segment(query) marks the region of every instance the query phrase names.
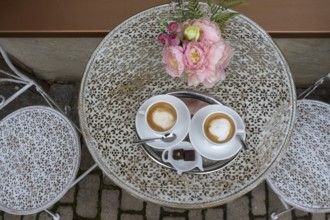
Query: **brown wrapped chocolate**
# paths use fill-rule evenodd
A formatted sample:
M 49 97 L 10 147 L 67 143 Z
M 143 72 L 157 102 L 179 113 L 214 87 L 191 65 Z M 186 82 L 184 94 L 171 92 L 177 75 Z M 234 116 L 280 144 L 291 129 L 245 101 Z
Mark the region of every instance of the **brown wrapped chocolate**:
M 178 150 L 173 150 L 173 159 L 176 160 L 184 159 L 184 150 L 182 149 L 176 149 Z
M 174 160 L 178 160 L 193 161 L 195 160 L 195 151 L 193 150 L 188 150 L 180 149 L 176 149 L 178 150 L 173 150 L 173 155 L 172 155 Z
M 184 160 L 187 161 L 194 161 L 195 159 L 195 151 L 193 150 L 188 150 L 184 151 Z

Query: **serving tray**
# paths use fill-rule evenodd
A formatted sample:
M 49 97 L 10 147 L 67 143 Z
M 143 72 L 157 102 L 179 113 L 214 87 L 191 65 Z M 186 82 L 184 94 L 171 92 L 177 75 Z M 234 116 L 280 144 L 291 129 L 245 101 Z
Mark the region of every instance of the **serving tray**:
M 201 108 L 207 105 L 215 104 L 226 105 L 214 97 L 205 94 L 192 91 L 170 91 L 165 93 L 166 94 L 175 96 L 183 101 L 188 107 L 191 113 L 191 117 Z M 214 172 L 228 165 L 232 161 L 236 158 L 239 152 L 232 157 L 225 160 L 219 160 L 217 161 L 208 159 L 203 157 L 203 165 L 204 171 L 200 171 L 197 167 L 191 170 L 186 172 L 187 173 L 200 174 L 204 174 Z M 162 155 L 163 149 L 156 149 L 144 143 L 142 146 L 144 150 L 150 158 L 159 164 L 167 168 L 175 170 L 175 168 L 169 163 L 164 162 L 162 159 Z M 188 134 L 184 140 L 190 142 Z

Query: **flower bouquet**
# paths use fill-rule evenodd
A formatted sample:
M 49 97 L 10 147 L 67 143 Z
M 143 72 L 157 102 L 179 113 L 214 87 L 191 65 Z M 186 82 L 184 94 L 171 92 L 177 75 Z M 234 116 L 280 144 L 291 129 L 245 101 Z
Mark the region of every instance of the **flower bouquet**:
M 201 6 L 197 0 L 189 0 L 188 2 L 180 1 L 171 3 L 171 16 L 168 21 L 164 21 L 165 28 L 162 29 L 162 33 L 158 36 L 158 40 L 163 44 L 163 56 L 162 61 L 168 74 L 173 77 L 181 77 L 188 81 L 188 86 L 195 86 L 202 84 L 207 87 L 212 87 L 217 82 L 226 78 L 225 69 L 233 56 L 234 52 L 229 43 L 225 41 L 221 33 L 224 29 L 227 21 L 238 13 L 226 10 L 242 3 L 240 0 L 220 0 L 217 4 L 210 0 L 207 1 L 208 11 L 202 10 Z

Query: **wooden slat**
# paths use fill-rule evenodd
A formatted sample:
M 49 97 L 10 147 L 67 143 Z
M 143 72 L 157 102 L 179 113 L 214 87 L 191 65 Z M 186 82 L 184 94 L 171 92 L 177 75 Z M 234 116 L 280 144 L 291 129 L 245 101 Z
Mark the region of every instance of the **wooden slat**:
M 166 0 L 71 0 L 0 0 L 0 37 L 7 37 L 97 37 L 104 36 L 116 26 L 129 17 L 148 8 L 170 2 Z M 237 10 L 253 20 L 274 36 L 283 37 L 330 37 L 330 0 L 246 0 L 247 5 L 238 7 Z

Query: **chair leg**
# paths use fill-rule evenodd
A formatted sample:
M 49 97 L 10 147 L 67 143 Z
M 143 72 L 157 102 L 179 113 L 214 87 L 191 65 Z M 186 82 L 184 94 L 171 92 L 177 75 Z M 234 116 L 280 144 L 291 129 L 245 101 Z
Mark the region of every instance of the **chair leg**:
M 79 182 L 85 177 L 93 170 L 98 166 L 96 163 L 93 165 L 86 171 L 77 178 L 71 185 L 72 188 L 74 186 Z
M 294 207 L 290 207 L 292 208 L 289 208 L 281 212 L 272 212 L 271 215 L 271 219 L 275 220 L 276 219 L 282 215 L 291 211 L 295 208 Z
M 53 220 L 60 220 L 60 215 L 58 213 L 54 213 L 46 209 L 43 211 L 47 212 L 51 217 L 52 215 Z

